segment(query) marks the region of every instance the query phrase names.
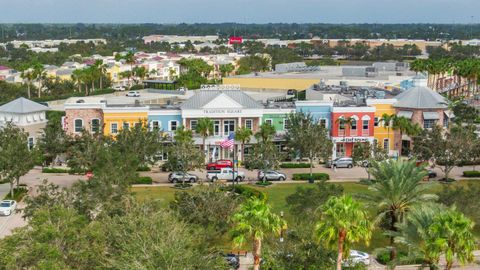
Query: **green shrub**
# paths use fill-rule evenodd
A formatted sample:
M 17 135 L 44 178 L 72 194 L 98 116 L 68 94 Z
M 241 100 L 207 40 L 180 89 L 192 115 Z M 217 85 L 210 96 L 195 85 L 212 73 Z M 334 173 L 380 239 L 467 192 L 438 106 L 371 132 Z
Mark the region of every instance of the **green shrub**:
M 180 189 L 184 189 L 192 187 L 192 184 L 188 183 L 178 183 L 174 185 L 174 187 Z
M 439 182 L 444 183 L 452 183 L 456 181 L 456 180 L 452 178 L 444 179 L 446 178 L 442 178 L 438 180 Z
M 144 89 L 144 88 L 143 84 L 137 84 L 132 86 L 131 86 L 129 90 L 139 90 Z
M 262 200 L 266 200 L 266 194 L 254 188 L 246 186 L 247 185 L 235 185 L 234 187 L 231 185 L 229 185 L 225 187 L 222 187 L 222 190 L 228 191 L 232 191 L 238 194 L 248 198 L 255 197 Z
M 151 171 L 151 168 L 148 166 L 139 166 L 137 169 L 137 171 L 142 172 Z
M 363 178 L 361 179 L 360 179 L 359 183 L 365 185 L 370 185 L 374 183 L 374 181 L 370 179 L 367 179 Z
M 480 171 L 464 171 L 463 174 L 464 177 L 480 177 Z
M 257 181 L 255 184 L 259 186 L 263 186 L 264 187 L 272 185 L 272 182 L 268 181 Z
M 282 168 L 310 168 L 310 164 L 308 163 L 281 163 L 280 166 Z
M 46 167 L 42 168 L 42 173 L 69 173 L 70 171 L 69 169 L 55 168 L 51 168 Z
M 137 178 L 133 180 L 131 184 L 152 184 L 153 182 L 152 178 L 147 176 L 143 176 L 145 177 L 137 177 Z
M 19 185 L 19 187 L 14 188 L 13 193 L 14 191 L 13 199 L 10 195 L 10 192 L 6 195 L 4 199 L 7 200 L 14 200 L 18 202 L 20 202 L 27 193 L 27 191 L 28 191 L 26 186 L 23 186 Z
M 295 180 L 306 180 L 310 179 L 311 176 L 314 180 L 329 180 L 329 174 L 325 173 L 313 173 L 312 176 L 308 173 L 296 173 L 295 175 L 294 173 L 292 179 Z

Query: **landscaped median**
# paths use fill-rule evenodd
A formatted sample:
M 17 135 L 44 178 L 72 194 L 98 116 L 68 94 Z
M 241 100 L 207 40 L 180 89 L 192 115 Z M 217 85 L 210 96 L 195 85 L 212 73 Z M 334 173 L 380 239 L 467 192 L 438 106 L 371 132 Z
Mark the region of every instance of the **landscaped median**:
M 477 178 L 480 177 L 480 171 L 476 171 L 476 170 L 474 171 L 464 171 L 463 174 L 464 177 L 469 177 L 467 178 L 473 177 Z
M 308 163 L 281 163 L 280 166 L 280 168 L 310 168 L 310 164 Z
M 294 173 L 292 177 L 292 180 L 307 180 L 311 179 L 316 180 L 328 180 L 330 179 L 329 174 L 325 173 L 313 173 L 312 175 L 309 173 Z

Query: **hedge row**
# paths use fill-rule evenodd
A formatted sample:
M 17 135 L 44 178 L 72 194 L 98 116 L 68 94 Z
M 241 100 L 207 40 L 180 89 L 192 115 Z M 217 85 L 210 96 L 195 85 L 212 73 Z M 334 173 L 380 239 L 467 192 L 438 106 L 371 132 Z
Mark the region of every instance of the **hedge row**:
M 325 173 L 313 173 L 312 177 L 309 173 L 296 173 L 295 175 L 294 173 L 292 179 L 295 180 L 309 180 L 311 176 L 314 180 L 329 180 L 329 174 Z
M 137 177 L 137 178 L 133 180 L 131 184 L 152 184 L 153 182 L 152 178 L 147 176 L 143 177 Z
M 139 166 L 137 169 L 137 171 L 142 172 L 151 171 L 151 168 L 147 166 Z
M 245 185 L 235 185 L 234 187 L 234 191 L 235 193 L 243 196 L 248 198 L 255 197 L 261 200 L 265 200 L 266 198 L 266 194 L 261 191 Z M 222 189 L 228 191 L 232 191 L 233 189 L 232 185 L 229 185 L 225 187 L 222 187 Z
M 310 164 L 308 163 L 281 163 L 280 166 L 282 168 L 310 168 Z
M 480 177 L 480 171 L 464 171 L 463 174 L 464 177 Z
M 51 168 L 46 167 L 42 168 L 42 173 L 69 173 L 70 171 L 69 169 L 55 168 Z

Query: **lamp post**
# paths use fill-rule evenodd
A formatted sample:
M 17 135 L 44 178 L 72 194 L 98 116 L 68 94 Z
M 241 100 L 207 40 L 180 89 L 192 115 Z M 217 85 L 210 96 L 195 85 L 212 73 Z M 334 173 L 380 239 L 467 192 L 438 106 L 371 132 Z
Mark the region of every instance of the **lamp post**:
M 283 226 L 280 232 L 280 237 L 279 242 L 282 243 L 284 242 L 284 231 Z M 280 216 L 283 221 L 284 213 L 283 211 L 282 211 L 280 211 Z

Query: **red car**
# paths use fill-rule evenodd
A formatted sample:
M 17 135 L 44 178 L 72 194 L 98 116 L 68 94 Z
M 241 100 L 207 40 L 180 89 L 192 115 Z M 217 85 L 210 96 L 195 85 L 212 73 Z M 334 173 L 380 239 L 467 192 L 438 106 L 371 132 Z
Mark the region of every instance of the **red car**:
M 217 162 L 212 162 L 207 164 L 206 167 L 207 170 L 219 170 L 223 168 L 229 168 L 233 167 L 233 164 L 231 160 L 227 160 L 224 159 L 220 160 L 215 161 Z

